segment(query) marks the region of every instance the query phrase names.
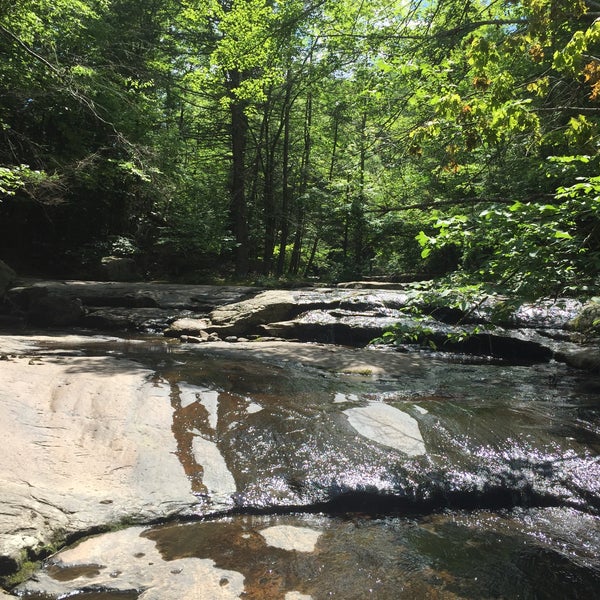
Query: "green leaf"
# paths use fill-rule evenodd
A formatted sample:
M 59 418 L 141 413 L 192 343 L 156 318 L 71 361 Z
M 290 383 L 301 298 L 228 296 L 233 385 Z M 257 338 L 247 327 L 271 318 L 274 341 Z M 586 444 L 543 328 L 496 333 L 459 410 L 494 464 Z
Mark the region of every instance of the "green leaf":
M 556 231 L 555 232 L 554 237 L 557 239 L 573 239 L 573 236 L 567 232 L 558 230 Z

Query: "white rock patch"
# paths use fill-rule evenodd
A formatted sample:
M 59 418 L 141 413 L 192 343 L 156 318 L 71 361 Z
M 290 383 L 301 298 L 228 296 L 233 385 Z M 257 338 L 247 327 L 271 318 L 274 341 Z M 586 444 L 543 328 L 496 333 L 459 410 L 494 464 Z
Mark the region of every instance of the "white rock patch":
M 269 527 L 260 531 L 260 535 L 265 539 L 267 544 L 271 546 L 286 550 L 302 552 L 314 552 L 316 544 L 321 534 L 321 532 L 309 528 L 281 525 Z
M 202 481 L 211 495 L 217 498 L 227 497 L 236 491 L 236 485 L 233 476 L 229 470 L 224 459 L 215 443 L 205 439 L 199 435 L 196 435 L 193 440 L 193 452 L 195 460 L 198 464 L 203 466 L 204 470 Z
M 164 561 L 153 541 L 141 536 L 143 528 L 134 527 L 88 539 L 74 547 L 58 553 L 52 560 L 57 567 L 73 568 L 90 566 L 89 572 L 70 580 L 62 581 L 55 579 L 46 571 L 37 574 L 37 581 L 29 580 L 26 585 L 29 592 L 37 590 L 41 593 L 54 595 L 75 594 L 81 589 L 96 586 L 116 590 L 144 589 L 138 600 L 226 600 L 239 598 L 244 589 L 244 578 L 241 573 L 217 568 L 211 559 L 186 558 Z
M 384 403 L 371 402 L 366 406 L 345 410 L 344 413 L 348 418 L 350 425 L 361 435 L 380 444 L 399 450 L 411 456 L 417 456 L 425 453 L 425 445 L 416 420 L 406 413 Z

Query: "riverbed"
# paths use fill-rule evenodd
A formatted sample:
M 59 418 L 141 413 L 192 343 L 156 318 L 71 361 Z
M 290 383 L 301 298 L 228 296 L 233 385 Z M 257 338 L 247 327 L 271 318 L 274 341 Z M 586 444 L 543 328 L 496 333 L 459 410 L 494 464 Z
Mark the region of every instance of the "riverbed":
M 142 599 L 223 598 L 521 598 L 592 597 L 600 582 L 600 463 L 599 378 L 552 361 L 528 366 L 431 353 L 282 342 L 256 342 L 191 345 L 153 336 L 43 335 L 2 337 L 3 364 L 30 381 L 45 382 L 50 413 L 41 415 L 28 458 L 17 467 L 32 499 L 30 510 L 47 521 L 29 524 L 70 546 L 48 556 L 37 572 L 12 592 L 26 598 L 138 598 Z M 59 495 L 50 477 L 41 477 L 45 465 L 61 466 Z M 29 411 L 45 412 L 42 399 L 29 405 Z M 39 435 L 42 420 L 54 427 Z M 55 512 L 61 526 L 52 528 Z M 52 510 L 37 509 L 44 501 Z

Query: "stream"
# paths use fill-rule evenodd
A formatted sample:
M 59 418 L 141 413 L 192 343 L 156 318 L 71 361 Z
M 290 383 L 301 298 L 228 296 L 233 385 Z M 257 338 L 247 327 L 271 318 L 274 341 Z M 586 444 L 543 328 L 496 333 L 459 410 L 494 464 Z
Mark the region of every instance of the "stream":
M 387 364 L 385 372 L 348 367 L 349 359 L 330 365 L 312 359 L 310 343 L 295 353 L 256 344 L 180 345 L 145 336 L 99 340 L 91 336 L 88 343 L 47 342 L 37 356 L 108 356 L 147 367 L 152 384 L 167 389 L 177 456 L 198 502 L 191 516 L 159 523 L 126 527 L 83 539 L 48 558 L 32 577 L 12 592 L 30 600 L 97 599 L 180 600 L 190 598 L 312 599 L 481 598 L 592 598 L 600 587 L 600 378 L 553 362 L 518 367 L 501 361 L 473 362 L 427 352 L 402 353 L 373 349 L 352 350 Z M 313 346 L 334 358 L 338 349 Z

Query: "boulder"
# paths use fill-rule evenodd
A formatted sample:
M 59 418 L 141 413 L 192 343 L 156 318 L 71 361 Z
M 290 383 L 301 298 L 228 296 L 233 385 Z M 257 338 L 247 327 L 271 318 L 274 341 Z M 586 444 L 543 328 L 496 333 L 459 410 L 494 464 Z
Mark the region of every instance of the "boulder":
M 180 337 L 184 335 L 191 336 L 202 336 L 210 326 L 210 321 L 205 318 L 192 318 L 188 317 L 175 320 L 170 324 L 168 328 L 164 330 L 164 335 L 168 337 Z
M 588 334 L 593 333 L 600 333 L 600 298 L 594 298 L 584 305 L 583 307 L 576 317 L 569 321 L 567 325 L 568 329 L 579 332 Z
M 578 351 L 566 353 L 559 357 L 561 360 L 570 366 L 575 368 L 589 371 L 593 373 L 600 373 L 600 352 L 597 347 L 590 347 Z
M 297 309 L 297 301 L 292 292 L 285 290 L 272 290 L 263 292 L 252 298 L 217 308 L 210 313 L 211 329 L 228 335 L 242 335 L 254 330 L 260 325 L 288 319 Z
M 31 324 L 44 327 L 61 326 L 67 326 L 77 324 L 84 315 L 85 311 L 79 298 L 73 298 L 67 297 L 57 294 L 52 294 L 48 293 L 32 299 L 26 314 L 27 321 Z
M 140 275 L 135 260 L 129 257 L 107 256 L 101 259 L 102 274 L 107 279 L 111 281 L 121 281 L 123 282 L 140 280 Z

